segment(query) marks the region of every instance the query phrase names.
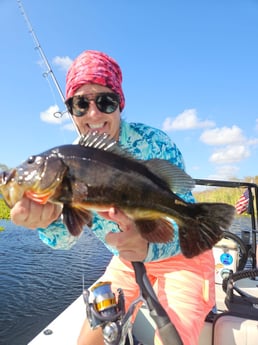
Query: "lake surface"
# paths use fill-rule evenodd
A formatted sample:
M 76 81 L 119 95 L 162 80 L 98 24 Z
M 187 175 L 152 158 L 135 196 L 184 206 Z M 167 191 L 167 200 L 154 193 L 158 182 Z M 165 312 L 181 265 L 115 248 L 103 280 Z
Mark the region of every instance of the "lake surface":
M 0 232 L 0 345 L 26 345 L 33 338 L 83 292 L 82 277 L 84 276 L 86 289 L 101 275 L 111 256 L 107 249 L 96 238 L 91 232 L 87 231 L 73 248 L 67 251 L 54 250 L 46 246 L 39 239 L 37 233 L 38 232 L 15 226 L 10 221 L 0 221 L 0 226 L 4 226 L 5 230 Z M 250 230 L 250 217 L 242 217 L 237 220 L 232 228 L 233 232 L 240 234 L 240 230 Z
M 39 239 L 36 231 L 26 229 L 18 227 L 7 221 L 0 221 L 0 226 L 4 226 L 5 230 L 0 232 L 0 345 L 25 345 L 33 338 L 63 310 L 82 293 L 82 278 L 84 274 L 85 287 L 89 287 L 102 273 L 110 258 L 110 253 L 95 236 L 88 232 L 84 234 L 73 248 L 67 251 L 51 249 L 42 243 Z

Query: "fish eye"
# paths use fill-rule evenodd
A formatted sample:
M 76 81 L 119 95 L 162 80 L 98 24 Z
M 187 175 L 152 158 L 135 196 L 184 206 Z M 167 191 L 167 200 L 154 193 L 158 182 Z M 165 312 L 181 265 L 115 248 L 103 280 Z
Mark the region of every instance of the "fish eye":
M 29 157 L 26 162 L 28 164 L 41 164 L 42 162 L 42 158 L 41 156 L 33 155 Z
M 27 159 L 27 163 L 30 164 L 34 163 L 35 161 L 36 156 L 31 156 Z

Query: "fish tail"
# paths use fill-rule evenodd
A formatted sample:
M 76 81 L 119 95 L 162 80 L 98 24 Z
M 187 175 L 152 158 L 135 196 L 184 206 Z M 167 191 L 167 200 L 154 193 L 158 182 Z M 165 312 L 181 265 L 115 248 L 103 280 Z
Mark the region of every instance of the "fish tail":
M 233 221 L 235 213 L 235 208 L 231 205 L 223 203 L 198 203 L 194 204 L 188 204 L 190 216 L 182 218 L 179 224 L 179 234 L 180 244 L 183 255 L 189 258 L 196 256 L 207 250 L 212 248 L 223 236 L 223 231 L 229 228 Z
M 141 236 L 149 242 L 161 243 L 165 243 L 173 240 L 174 236 L 174 232 L 173 225 L 167 220 L 163 218 L 159 218 L 159 219 L 148 220 L 144 219 L 139 219 L 135 221 L 136 225 L 138 228 L 141 234 Z

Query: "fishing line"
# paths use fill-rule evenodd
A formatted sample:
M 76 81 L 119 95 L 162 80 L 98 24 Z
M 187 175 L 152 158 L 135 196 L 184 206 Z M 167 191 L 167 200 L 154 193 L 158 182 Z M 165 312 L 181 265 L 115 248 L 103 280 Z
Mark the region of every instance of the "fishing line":
M 48 84 L 50 90 L 54 101 L 55 102 L 53 103 L 57 105 L 58 103 L 54 89 L 52 84 L 49 78 L 47 73 L 44 72 L 43 75 L 44 79 L 45 77 Z M 67 109 L 65 111 L 61 111 L 57 110 L 59 111 L 53 113 L 53 116 L 58 119 L 61 119 L 63 115 L 66 115 L 64 114 L 69 113 Z
M 43 76 L 47 81 L 51 92 L 55 102 L 57 105 L 56 97 L 53 86 L 50 81 L 49 75 L 50 76 L 59 95 L 64 105 L 65 98 L 60 86 L 57 80 L 48 60 L 41 46 L 37 36 L 27 15 L 21 0 L 17 0 L 18 6 L 28 28 L 36 49 L 39 53 L 42 64 L 39 64 L 47 69 L 43 72 Z M 59 111 L 53 114 L 57 118 L 61 118 L 65 113 L 69 113 L 69 117 L 72 122 L 74 127 L 76 130 L 78 135 L 80 135 L 79 129 L 75 123 L 73 118 L 67 109 L 64 111 Z M 83 289 L 84 291 L 85 285 L 84 269 L 82 275 L 82 281 Z M 83 268 L 83 253 L 80 254 L 80 260 Z
M 43 76 L 46 80 L 50 89 L 54 102 L 54 104 L 58 104 L 54 91 L 53 87 L 49 79 L 49 77 L 47 73 L 43 73 Z
M 35 48 L 38 52 L 42 61 L 46 68 L 46 70 L 43 74 L 44 78 L 45 76 L 49 83 L 50 83 L 48 76 L 49 77 L 50 76 L 58 92 L 63 104 L 64 104 L 65 100 L 65 98 L 60 86 L 57 80 L 48 60 L 45 54 L 35 33 L 32 26 L 30 21 L 26 13 L 23 5 L 21 1 L 22 0 L 17 0 L 18 6 L 22 15 L 24 18 L 26 23 L 29 30 L 29 32 L 32 37 L 35 47 Z M 80 135 L 80 133 L 78 127 L 77 127 L 71 114 L 66 110 L 66 111 L 62 112 L 57 112 L 59 113 L 59 117 L 61 117 L 67 112 L 68 112 L 70 119 L 72 122 L 76 130 L 78 135 Z

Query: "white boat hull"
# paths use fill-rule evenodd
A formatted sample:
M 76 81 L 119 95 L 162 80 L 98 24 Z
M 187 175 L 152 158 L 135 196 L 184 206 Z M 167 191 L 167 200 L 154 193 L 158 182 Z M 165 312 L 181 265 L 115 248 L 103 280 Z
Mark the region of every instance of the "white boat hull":
M 66 309 L 27 345 L 55 345 L 59 344 L 66 345 L 76 345 L 77 339 L 82 325 L 86 316 L 85 306 L 82 295 L 80 296 Z M 147 309 L 143 307 L 139 312 L 134 327 L 134 333 L 139 340 L 144 344 L 149 345 L 153 345 L 153 337 L 155 326 L 153 321 L 150 317 Z M 258 345 L 258 320 L 253 322 L 256 327 L 256 333 L 252 334 L 253 343 L 243 341 L 241 337 L 241 329 L 232 327 L 231 332 L 228 332 L 228 336 L 224 343 L 216 344 L 217 345 Z M 258 280 L 252 280 L 247 278 L 236 282 L 236 285 L 243 290 L 254 296 L 258 297 Z M 199 345 L 212 345 L 212 323 L 206 322 L 200 338 Z M 216 293 L 217 307 L 219 311 L 227 310 L 224 303 L 225 295 L 220 284 L 216 284 Z M 245 327 L 244 323 L 241 327 Z

